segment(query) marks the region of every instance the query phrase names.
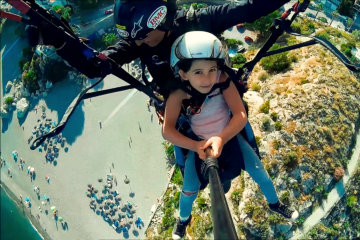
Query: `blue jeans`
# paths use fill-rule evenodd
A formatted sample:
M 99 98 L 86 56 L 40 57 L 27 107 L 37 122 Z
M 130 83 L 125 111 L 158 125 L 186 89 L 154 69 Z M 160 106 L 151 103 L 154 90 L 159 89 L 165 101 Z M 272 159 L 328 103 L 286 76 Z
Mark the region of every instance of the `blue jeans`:
M 259 186 L 266 198 L 268 203 L 271 204 L 278 202 L 278 198 L 273 184 L 271 179 L 265 169 L 258 156 L 254 151 L 254 150 L 242 136 L 239 134 L 235 137 L 237 137 L 239 147 L 243 156 L 244 161 L 245 169 L 252 178 Z M 185 163 L 184 178 L 184 182 L 182 191 L 180 195 L 180 218 L 183 222 L 191 215 L 192 205 L 196 197 L 200 187 L 200 183 L 195 166 L 195 152 L 189 151 Z M 178 159 L 185 161 L 184 157 L 180 151 L 179 152 L 180 148 L 176 147 L 175 153 L 177 152 L 176 157 L 182 157 L 182 159 Z

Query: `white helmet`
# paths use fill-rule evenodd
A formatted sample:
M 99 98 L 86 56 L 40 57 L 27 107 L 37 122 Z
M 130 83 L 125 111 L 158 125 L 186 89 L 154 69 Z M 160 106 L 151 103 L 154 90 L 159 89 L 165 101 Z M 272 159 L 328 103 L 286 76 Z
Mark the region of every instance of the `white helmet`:
M 192 31 L 184 34 L 177 38 L 173 44 L 171 50 L 170 62 L 171 66 L 176 73 L 178 72 L 177 65 L 181 60 L 188 59 L 208 59 L 221 60 L 226 61 L 227 57 L 226 51 L 221 42 L 217 37 L 210 33 L 202 31 Z

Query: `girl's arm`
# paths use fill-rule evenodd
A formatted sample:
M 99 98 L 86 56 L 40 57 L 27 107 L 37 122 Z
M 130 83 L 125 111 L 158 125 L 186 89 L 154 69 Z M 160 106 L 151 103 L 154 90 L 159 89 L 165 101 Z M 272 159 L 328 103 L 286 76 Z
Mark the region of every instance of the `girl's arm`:
M 173 144 L 182 148 L 188 149 L 198 153 L 200 158 L 205 158 L 205 153 L 201 148 L 203 145 L 204 141 L 195 141 L 185 136 L 178 131 L 175 127 L 178 118 L 180 113 L 182 102 L 186 97 L 186 93 L 181 90 L 176 90 L 175 92 L 171 93 L 166 103 L 165 111 L 164 122 L 162 129 L 162 134 L 164 138 Z
M 241 98 L 233 82 L 230 82 L 229 87 L 223 91 L 223 95 L 225 100 L 231 111 L 233 116 L 228 124 L 218 136 L 211 137 L 206 143 L 203 147 L 205 149 L 210 146 L 212 146 L 212 153 L 214 157 L 219 157 L 221 154 L 222 148 L 226 143 L 240 132 L 244 127 L 247 121 L 246 111 Z M 222 78 L 226 77 L 223 74 Z

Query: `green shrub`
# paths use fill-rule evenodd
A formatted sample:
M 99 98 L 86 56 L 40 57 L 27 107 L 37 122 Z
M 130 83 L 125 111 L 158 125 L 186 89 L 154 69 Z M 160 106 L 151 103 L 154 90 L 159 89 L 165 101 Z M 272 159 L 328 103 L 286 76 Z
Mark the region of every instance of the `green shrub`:
M 180 185 L 183 185 L 183 178 L 179 167 L 177 166 L 176 166 L 174 174 L 171 180 L 172 183 L 182 186 Z
M 258 83 L 254 83 L 251 85 L 251 89 L 254 91 L 255 91 L 259 92 L 261 88 L 261 87 Z
M 301 81 L 301 85 L 304 84 L 309 83 L 309 80 L 305 78 L 302 78 Z
M 239 53 L 237 54 L 233 57 L 230 58 L 231 64 L 232 64 L 234 68 L 238 68 L 242 66 L 247 60 L 245 56 L 243 54 Z
M 190 7 L 191 6 L 187 4 L 183 4 L 182 7 L 186 9 L 189 9 Z
M 277 224 L 281 222 L 281 216 L 280 218 L 279 214 L 273 214 L 268 217 L 269 224 Z
M 33 92 L 40 88 L 39 87 L 37 80 L 37 76 L 34 70 L 33 69 L 29 69 L 29 70 L 24 72 L 22 76 L 22 80 L 24 84 L 25 87 L 29 89 L 30 92 Z
M 24 69 L 24 66 L 27 61 L 28 60 L 26 60 L 23 58 L 19 60 L 18 65 L 21 71 L 22 70 Z
M 272 112 L 270 115 L 270 117 L 274 122 L 278 120 L 278 114 L 276 112 Z
M 257 136 L 255 138 L 257 146 L 260 147 L 261 145 L 261 137 Z
M 315 32 L 315 25 L 311 22 L 309 22 L 308 25 L 307 24 L 309 30 L 313 32 L 314 30 Z
M 264 118 L 263 122 L 262 123 L 262 129 L 265 131 L 269 131 L 270 129 L 271 122 L 270 118 L 266 118 L 268 117 Z
M 265 101 L 261 106 L 260 105 L 259 111 L 263 113 L 268 114 L 270 109 L 270 100 Z
M 324 23 L 327 23 L 327 19 L 323 17 L 319 17 L 318 20 Z
M 277 151 L 279 149 L 281 145 L 280 140 L 275 139 L 273 142 L 273 146 Z
M 288 204 L 290 201 L 290 193 L 287 191 L 283 193 L 280 197 L 280 201 L 286 204 Z
M 302 216 L 301 216 L 297 219 L 296 224 L 297 222 L 298 226 L 302 226 L 305 221 L 305 218 Z
M 191 6 L 195 9 L 199 8 L 198 7 L 197 3 L 192 3 Z
M 179 208 L 179 203 L 180 195 L 180 191 L 178 191 L 174 196 L 174 206 L 175 208 Z
M 174 216 L 173 211 L 171 208 L 167 208 L 165 211 L 165 213 L 162 219 L 162 229 L 163 231 L 169 228 L 174 226 L 176 222 L 176 220 Z
M 207 4 L 203 3 L 198 3 L 197 6 L 199 8 L 203 8 L 209 6 Z
M 284 52 L 282 53 L 281 53 L 273 55 L 263 58 L 260 62 L 261 66 L 266 70 L 271 73 L 278 73 L 290 67 L 291 61 L 288 57 L 288 52 Z M 273 45 L 270 50 L 275 50 L 280 48 L 280 45 L 276 44 Z
M 229 49 L 230 48 L 234 48 L 238 46 L 239 45 L 243 45 L 243 42 L 241 40 L 233 39 L 226 39 L 226 43 Z
M 295 167 L 298 163 L 298 157 L 296 153 L 291 151 L 292 152 L 290 152 L 285 156 L 283 164 L 288 168 L 292 168 Z
M 325 190 L 323 186 L 321 185 L 316 187 L 315 188 L 315 192 L 323 194 L 323 193 Z
M 6 97 L 4 103 L 5 101 L 5 104 L 9 105 L 13 103 L 14 99 L 10 96 L 7 96 L 9 97 Z
M 231 199 L 235 205 L 235 206 L 239 206 L 239 204 L 241 200 L 241 191 L 239 190 L 234 190 L 231 195 Z
M 259 74 L 258 78 L 260 81 L 264 81 L 268 79 L 269 77 L 268 73 L 264 72 L 263 72 Z
M 348 207 L 352 208 L 357 204 L 357 200 L 358 200 L 356 196 L 354 195 L 348 197 L 346 202 Z
M 282 128 L 282 123 L 280 121 L 276 121 L 274 125 L 275 129 L 275 130 L 280 131 Z
M 319 37 L 328 41 L 330 40 L 330 38 L 329 34 L 325 32 L 322 32 L 315 35 L 315 36 Z
M 251 23 L 247 23 L 245 24 L 246 28 L 251 29 L 249 30 L 259 31 L 261 36 L 265 36 L 270 30 L 270 28 L 273 23 L 274 19 L 280 17 L 280 15 L 281 15 L 279 11 L 275 11 L 265 16 L 264 16 Z
M 168 159 L 175 159 L 174 150 L 174 148 L 172 144 L 166 141 L 165 140 L 162 144 L 165 150 L 166 155 Z
M 22 70 L 24 72 L 28 70 L 29 70 L 30 66 L 30 62 L 26 61 L 23 65 Z
M 295 21 L 291 24 L 291 28 L 292 28 L 294 32 L 299 33 L 301 33 L 301 23 L 299 21 Z
M 106 47 L 108 47 L 115 44 L 118 40 L 117 36 L 113 33 L 107 33 L 109 34 L 104 34 L 103 38 L 102 39 Z
M 69 7 L 65 7 L 61 5 L 57 5 L 53 6 L 51 10 L 52 10 L 56 12 L 62 16 L 65 20 L 69 21 L 71 17 L 71 13 L 72 9 Z
M 206 199 L 202 197 L 198 197 L 196 200 L 197 206 L 200 210 L 204 212 L 207 208 L 208 206 L 206 202 Z
M 344 52 L 347 57 L 351 58 L 352 56 L 351 52 L 352 48 L 356 45 L 353 43 L 349 42 L 347 43 L 341 44 L 341 47 L 340 48 L 342 52 Z

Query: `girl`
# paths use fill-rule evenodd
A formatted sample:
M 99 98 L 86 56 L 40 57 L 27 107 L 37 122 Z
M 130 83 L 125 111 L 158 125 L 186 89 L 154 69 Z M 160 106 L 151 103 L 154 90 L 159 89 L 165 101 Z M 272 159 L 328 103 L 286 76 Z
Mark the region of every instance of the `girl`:
M 170 94 L 166 102 L 164 121 L 162 132 L 164 138 L 173 144 L 189 150 L 185 164 L 183 189 L 180 196 L 180 218 L 173 233 L 173 238 L 178 239 L 184 237 L 186 226 L 190 222 L 192 205 L 200 188 L 200 177 L 197 173 L 196 165 L 199 161 L 194 159 L 206 159 L 205 149 L 211 147 L 213 157 L 218 158 L 220 168 L 230 169 L 230 177 L 224 175 L 220 170 L 220 178 L 223 182 L 230 178 L 229 182 L 240 174 L 241 169 L 245 169 L 260 187 L 267 199 L 270 208 L 288 218 L 296 219 L 298 215 L 297 211 L 292 211 L 279 201 L 272 182 L 259 159 L 254 151 L 239 133 L 247 122 L 246 111 L 236 87 L 226 74 L 220 70 L 226 59 L 226 52 L 219 39 L 210 33 L 199 31 L 193 31 L 180 36 L 174 43 L 171 50 L 171 65 L 176 75 L 180 76 L 181 82 L 178 88 Z M 177 130 L 176 124 L 181 112 L 185 113 L 187 119 L 195 136 L 189 137 Z M 247 157 L 241 160 L 241 151 Z

